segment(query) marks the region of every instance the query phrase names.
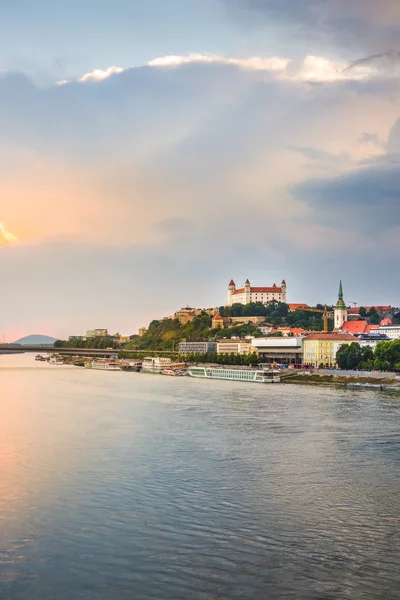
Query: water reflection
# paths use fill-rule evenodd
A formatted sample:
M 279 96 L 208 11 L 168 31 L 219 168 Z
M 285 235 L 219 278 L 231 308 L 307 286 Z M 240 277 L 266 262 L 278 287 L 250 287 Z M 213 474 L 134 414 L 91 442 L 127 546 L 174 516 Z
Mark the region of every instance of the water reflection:
M 383 394 L 288 386 L 261 386 L 224 382 L 208 382 L 121 373 L 105 373 L 65 367 L 32 366 L 33 357 L 0 357 L 1 406 L 0 412 L 0 597 L 17 599 L 93 599 L 268 598 L 364 598 L 373 600 L 398 598 L 399 571 L 400 441 L 398 424 L 400 403 Z

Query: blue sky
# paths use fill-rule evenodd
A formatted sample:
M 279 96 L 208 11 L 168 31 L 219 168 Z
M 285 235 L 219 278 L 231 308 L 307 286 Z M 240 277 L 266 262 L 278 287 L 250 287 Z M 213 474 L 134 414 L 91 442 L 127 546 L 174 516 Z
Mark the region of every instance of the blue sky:
M 400 284 L 396 276 L 400 226 L 398 169 L 400 152 L 400 59 L 399 48 L 400 18 L 394 0 L 338 0 L 334 3 L 317 0 L 257 0 L 117 1 L 0 2 L 0 267 L 2 274 L 0 331 L 9 339 L 21 334 L 39 332 L 62 337 L 100 326 L 130 334 L 153 318 L 169 314 L 184 305 L 216 306 L 225 302 L 227 282 L 233 277 L 239 285 L 248 277 L 256 286 L 287 280 L 289 302 L 334 302 L 339 278 L 343 279 L 346 299 L 363 304 L 377 303 L 399 305 Z

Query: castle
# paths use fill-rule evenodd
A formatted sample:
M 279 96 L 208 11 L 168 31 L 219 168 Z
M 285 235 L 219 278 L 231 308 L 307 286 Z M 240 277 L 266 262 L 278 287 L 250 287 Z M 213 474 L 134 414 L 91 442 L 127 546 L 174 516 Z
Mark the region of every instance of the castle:
M 285 280 L 282 280 L 281 287 L 277 287 L 275 282 L 272 287 L 252 287 L 248 279 L 247 279 L 243 288 L 236 288 L 235 282 L 231 280 L 228 286 L 228 306 L 238 303 L 243 304 L 247 304 L 253 302 L 258 302 L 267 303 L 273 300 L 286 303 L 286 293 L 287 289 Z

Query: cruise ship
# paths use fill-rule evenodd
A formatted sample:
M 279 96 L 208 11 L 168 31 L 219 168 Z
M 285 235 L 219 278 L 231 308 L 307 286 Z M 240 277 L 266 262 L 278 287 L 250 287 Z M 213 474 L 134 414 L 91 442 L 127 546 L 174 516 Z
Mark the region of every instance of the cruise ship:
M 205 367 L 196 366 L 188 368 L 188 374 L 192 377 L 240 381 L 244 382 L 265 383 L 280 383 L 281 379 L 278 371 L 270 371 L 250 369 L 240 369 L 216 367 Z

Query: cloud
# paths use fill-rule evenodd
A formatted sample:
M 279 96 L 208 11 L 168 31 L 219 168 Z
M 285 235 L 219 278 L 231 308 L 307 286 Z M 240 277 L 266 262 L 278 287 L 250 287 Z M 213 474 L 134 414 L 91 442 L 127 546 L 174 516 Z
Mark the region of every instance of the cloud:
M 7 230 L 4 223 L 0 221 L 0 246 L 3 246 L 12 244 L 17 242 L 18 240 L 17 236 L 16 236 Z
M 91 82 L 99 82 L 109 78 L 110 77 L 124 72 L 125 69 L 123 67 L 115 66 L 111 66 L 104 70 L 100 69 L 95 69 L 91 72 L 85 74 L 77 80 L 82 83 Z M 71 83 L 71 80 L 64 79 L 56 82 L 56 85 L 62 86 Z
M 18 75 L 0 77 L 0 178 L 1 216 L 24 241 L 0 253 L 0 266 L 5 282 L 0 303 L 13 297 L 16 285 L 27 292 L 54 281 L 49 298 L 43 292 L 24 314 L 22 299 L 9 323 L 24 321 L 51 333 L 58 322 L 66 333 L 79 333 L 98 323 L 130 333 L 153 317 L 168 314 L 183 304 L 216 305 L 224 301 L 226 283 L 232 275 L 244 281 L 248 277 L 263 284 L 285 277 L 290 285 L 290 299 L 309 302 L 323 300 L 331 281 L 348 276 L 360 290 L 366 278 L 364 303 L 377 302 L 389 269 L 395 269 L 395 226 L 398 221 L 394 200 L 379 200 L 394 225 L 374 219 L 380 207 L 369 208 L 359 201 L 369 190 L 372 207 L 374 193 L 381 194 L 384 177 L 374 184 L 368 170 L 385 170 L 395 190 L 390 164 L 400 140 L 394 124 L 399 117 L 399 80 L 345 77 L 305 85 L 298 77 L 303 64 L 292 61 L 284 71 L 259 71 L 221 62 L 192 62 L 172 68 L 151 66 L 129 69 L 96 85 L 76 82 L 70 85 L 41 87 Z M 376 141 L 389 139 L 391 149 L 377 148 L 383 155 L 376 160 Z M 400 291 L 398 280 L 391 277 L 392 295 L 386 300 L 391 303 Z M 65 295 L 65 288 L 81 290 L 76 301 Z M 54 325 L 40 328 L 36 313 Z M 374 288 L 370 287 L 370 270 L 374 270 Z M 340 194 L 348 199 L 349 207 L 341 201 Z M 330 201 L 324 200 L 324 184 Z M 320 274 L 310 280 L 309 272 Z M 120 291 L 116 304 L 115 288 Z
M 213 64 L 231 65 L 252 71 L 284 71 L 287 67 L 290 61 L 289 59 L 282 57 L 266 57 L 256 56 L 245 58 L 231 58 L 218 55 L 192 53 L 187 55 L 168 55 L 150 60 L 147 66 L 154 67 L 174 67 L 196 63 L 203 64 Z
M 340 228 L 349 235 L 360 233 L 365 235 L 367 239 L 375 239 L 384 244 L 386 238 L 394 228 L 398 230 L 400 226 L 400 157 L 392 157 L 389 161 L 385 159 L 359 166 L 349 172 L 333 178 L 313 179 L 306 181 L 295 187 L 294 194 L 308 203 L 313 208 L 313 218 L 319 222 Z
M 332 1 L 322 0 L 305 0 L 301 2 L 297 0 L 221 0 L 228 10 L 242 27 L 276 27 L 279 23 L 289 27 L 291 36 L 328 45 L 345 43 L 350 48 L 373 48 L 385 50 L 393 44 L 398 43 L 400 27 L 400 12 L 397 0 L 336 0 Z

